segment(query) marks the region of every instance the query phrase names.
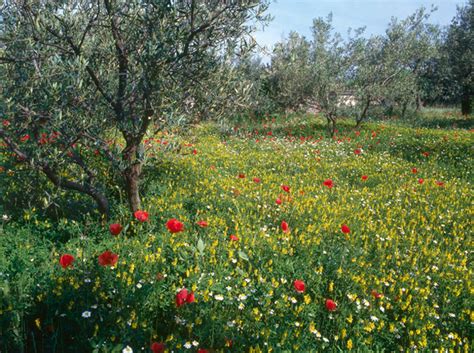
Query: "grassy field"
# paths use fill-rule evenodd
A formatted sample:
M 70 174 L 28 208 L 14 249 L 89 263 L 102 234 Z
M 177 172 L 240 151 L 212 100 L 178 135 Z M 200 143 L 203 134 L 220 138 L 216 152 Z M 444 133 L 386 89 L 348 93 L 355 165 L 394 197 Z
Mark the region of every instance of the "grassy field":
M 25 211 L 23 219 L 4 220 L 0 229 L 0 352 L 122 352 L 127 346 L 137 352 L 160 352 L 163 342 L 167 350 L 178 352 L 233 351 L 238 352 L 383 351 L 447 349 L 469 353 L 473 331 L 472 210 L 473 135 L 468 122 L 441 123 L 443 130 L 423 127 L 441 125 L 436 119 L 411 126 L 388 122 L 367 124 L 359 130 L 352 129 L 350 123 L 342 121 L 335 139 L 325 137 L 323 121 L 316 117 L 294 116 L 288 118 L 272 117 L 257 123 L 244 122 L 228 129 L 212 124 L 197 126 L 189 133 L 159 135 L 147 142 L 149 164 L 144 185 L 144 206 L 150 217 L 145 223 L 130 218 L 126 210 L 119 209 L 110 223 L 120 223 L 124 228 L 118 236 L 111 236 L 108 224 L 99 225 L 90 217 L 79 222 L 63 219 L 52 222 L 33 209 Z M 115 266 L 100 266 L 96 258 L 107 249 L 119 255 Z M 172 233 L 165 225 L 173 217 L 183 223 L 185 230 Z M 62 254 L 74 255 L 74 265 L 63 269 L 58 262 Z M 178 152 L 163 149 L 171 144 L 182 146 Z M 194 298 L 179 293 L 184 287 Z

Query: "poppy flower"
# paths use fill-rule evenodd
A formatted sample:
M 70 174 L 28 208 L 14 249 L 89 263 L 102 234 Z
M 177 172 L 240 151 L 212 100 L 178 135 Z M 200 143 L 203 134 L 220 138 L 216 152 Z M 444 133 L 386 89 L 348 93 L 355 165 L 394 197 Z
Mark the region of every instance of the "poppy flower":
M 232 234 L 231 234 L 229 238 L 230 238 L 231 241 L 238 241 L 239 239 L 236 235 Z
M 196 224 L 203 228 L 208 227 L 208 222 L 204 221 L 205 220 L 201 220 L 197 222 L 196 223 Z
M 334 185 L 333 181 L 330 179 L 326 179 L 323 183 L 323 185 L 329 188 L 332 188 Z
M 22 136 L 21 135 L 20 140 L 21 142 L 25 142 L 29 140 L 30 139 L 30 135 L 28 134 L 26 134 Z
M 281 227 L 282 231 L 286 233 L 289 232 L 289 226 L 287 222 L 283 221 L 281 223 Z
M 444 186 L 444 182 L 440 181 L 436 181 L 436 184 L 441 187 Z
M 193 303 L 195 300 L 194 293 L 192 292 L 188 293 L 188 291 L 186 288 L 182 288 L 176 295 L 176 299 L 175 297 L 176 305 L 178 307 L 180 307 L 187 303 Z
M 70 254 L 65 254 L 61 256 L 59 262 L 61 266 L 61 267 L 65 268 L 72 267 L 75 260 L 74 256 Z
M 290 191 L 290 187 L 287 185 L 281 185 L 281 189 L 286 192 L 289 193 Z
M 165 349 L 165 344 L 162 342 L 154 342 L 150 347 L 153 353 L 164 353 Z
M 261 179 L 256 177 L 252 179 L 254 180 L 253 181 L 256 183 L 260 183 L 261 181 Z
M 354 152 L 354 154 L 359 155 L 361 154 L 361 149 L 355 149 Z
M 10 125 L 10 121 L 9 121 L 5 119 L 2 123 L 4 127 L 8 127 Z
M 106 250 L 108 251 L 103 252 L 98 258 L 99 265 L 104 266 L 113 266 L 117 263 L 118 259 L 118 255 L 111 252 L 112 251 Z
M 416 174 L 418 172 L 417 168 L 412 168 L 412 170 L 411 170 L 413 174 Z
M 135 218 L 140 222 L 144 222 L 148 221 L 149 217 L 149 215 L 147 211 L 139 210 L 134 213 Z
M 293 283 L 293 285 L 295 289 L 298 293 L 303 293 L 305 290 L 305 283 L 301 280 L 295 280 Z
M 123 227 L 118 223 L 113 223 L 115 224 L 110 224 L 109 229 L 110 233 L 115 236 L 117 236 L 122 231 Z
M 368 176 L 366 175 L 362 175 L 361 178 L 364 182 L 365 181 L 368 179 Z
M 190 292 L 187 296 L 186 299 L 186 303 L 188 303 L 189 304 L 194 302 L 195 301 L 195 297 L 194 292 Z
M 199 349 L 198 349 L 197 353 L 209 353 L 209 351 L 207 349 L 201 348 Z
M 175 218 L 171 218 L 173 219 L 168 220 L 166 224 L 167 229 L 172 233 L 178 233 L 183 231 L 184 229 L 184 224 L 176 219 Z
M 197 153 L 198 153 L 196 149 L 195 149 L 191 152 L 195 155 L 197 155 Z
M 423 178 L 419 178 L 418 181 L 419 184 L 423 184 L 424 183 L 424 179 Z
M 426 157 L 430 156 L 429 155 L 429 152 L 423 152 L 423 156 Z
M 341 227 L 341 231 L 345 234 L 349 234 L 350 232 L 350 228 L 345 224 L 344 223 Z
M 277 205 L 281 205 L 282 204 L 282 200 L 279 198 L 277 198 L 275 202 L 276 202 Z
M 245 174 L 241 173 L 238 175 L 238 178 L 243 179 L 246 177 Z
M 329 311 L 335 311 L 337 307 L 337 305 L 334 301 L 330 299 L 326 299 L 325 304 L 326 309 Z

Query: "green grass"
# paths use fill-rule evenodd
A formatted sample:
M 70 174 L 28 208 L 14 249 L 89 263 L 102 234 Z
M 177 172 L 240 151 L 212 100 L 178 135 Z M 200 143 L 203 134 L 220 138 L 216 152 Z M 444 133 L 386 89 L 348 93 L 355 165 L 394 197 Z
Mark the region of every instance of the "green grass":
M 472 336 L 472 269 L 468 264 L 472 243 L 472 131 L 402 126 L 393 122 L 369 123 L 356 132 L 351 121 L 341 120 L 337 136 L 332 140 L 325 137 L 325 121 L 311 116 L 291 116 L 250 123 L 242 122 L 234 129 L 210 124 L 199 126 L 187 133 L 157 137 L 184 146 L 179 152 L 162 151 L 157 143 L 148 153 L 143 202 L 151 220 L 140 225 L 119 205 L 112 220 L 126 227 L 118 237 L 111 236 L 106 227 L 85 216 L 79 222 L 63 219 L 53 222 L 38 209 L 28 209 L 24 217 L 2 222 L 0 239 L 0 351 L 58 352 L 119 351 L 128 345 L 135 351 L 149 351 L 151 342 L 165 342 L 169 351 L 197 351 L 198 347 L 216 351 L 348 351 L 380 351 L 452 349 L 469 352 Z M 120 255 L 116 268 L 98 266 L 97 255 L 108 249 Z M 184 287 L 195 293 L 196 302 L 176 308 L 174 295 Z M 164 224 L 173 217 L 184 223 L 185 232 L 170 234 Z M 73 268 L 62 269 L 58 258 L 66 252 L 76 257 Z M 296 279 L 305 281 L 305 293 L 298 293 L 292 285 Z M 337 310 L 330 312 L 324 306 L 327 298 L 337 302 Z M 282 220 L 287 222 L 291 231 L 284 233 L 280 227 Z M 195 224 L 201 219 L 210 223 L 206 229 Z M 333 189 L 322 185 L 327 178 L 334 182 Z M 350 234 L 341 233 L 342 223 L 350 227 Z M 282 184 L 290 186 L 290 194 L 282 190 Z M 230 234 L 236 235 L 239 241 L 230 241 Z

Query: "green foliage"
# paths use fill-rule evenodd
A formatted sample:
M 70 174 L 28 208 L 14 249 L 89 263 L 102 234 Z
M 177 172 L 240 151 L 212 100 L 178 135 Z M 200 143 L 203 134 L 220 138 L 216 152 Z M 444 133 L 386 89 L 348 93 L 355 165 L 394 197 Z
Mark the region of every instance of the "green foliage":
M 253 44 L 249 39 L 258 22 L 266 22 L 267 0 L 228 2 L 112 0 L 98 1 L 8 1 L 2 2 L 0 32 L 2 36 L 1 73 L 3 98 L 0 113 L 9 123 L 8 128 L 0 127 L 0 136 L 12 152 L 31 169 L 45 174 L 55 187 L 77 191 L 94 198 L 102 214 L 108 214 L 108 187 L 96 175 L 113 173 L 120 182 L 111 186 L 121 188 L 126 193 L 132 211 L 140 208 L 139 187 L 142 167 L 145 159 L 143 143 L 146 133 L 161 131 L 180 122 L 192 120 L 192 113 L 213 117 L 220 115 L 229 105 L 222 102 L 244 103 L 248 90 L 234 75 L 228 61 L 252 48 Z M 95 169 L 87 164 L 88 157 L 75 150 L 76 146 L 81 150 L 99 150 L 108 169 Z
M 167 134 L 166 142 L 181 146 L 185 154 L 163 149 L 163 143 L 152 142 L 150 152 L 156 153 L 146 172 L 154 177 L 145 184 L 144 207 L 151 214 L 148 222 L 140 223 L 118 208 L 110 222 L 123 224 L 123 231 L 115 237 L 109 234 L 108 225 L 86 218 L 79 222 L 64 219 L 52 222 L 33 209 L 22 219 L 12 216 L 0 221 L 0 350 L 7 352 L 29 351 L 68 352 L 121 352 L 128 345 L 135 351 L 147 350 L 152 342 L 165 342 L 169 350 L 184 351 L 186 345 L 218 351 L 282 351 L 381 351 L 450 349 L 454 344 L 469 350 L 472 315 L 468 287 L 473 273 L 469 265 L 469 217 L 472 171 L 472 133 L 458 129 L 440 130 L 402 126 L 393 122 L 367 124 L 360 130 L 354 130 L 352 121 L 340 120 L 340 128 L 333 140 L 323 139 L 326 124 L 322 118 L 295 115 L 269 118 L 254 125 L 243 124 L 222 134 L 215 125 L 198 126 L 191 134 Z M 119 255 L 115 268 L 99 266 L 97 256 L 107 249 Z M 176 307 L 175 294 L 184 287 L 195 293 L 195 302 Z M 164 225 L 172 217 L 184 223 L 184 232 L 171 234 Z M 71 269 L 59 266 L 60 256 L 67 253 L 76 257 Z M 306 285 L 305 293 L 295 292 L 293 280 L 302 279 Z M 324 304 L 327 297 L 337 302 L 337 310 L 329 313 Z M 282 219 L 290 224 L 288 234 L 279 229 Z M 331 190 L 321 184 L 330 177 L 335 183 Z M 341 224 L 350 226 L 350 234 L 341 233 Z M 462 117 L 449 115 L 448 122 L 461 121 Z M 207 220 L 208 228 L 196 225 L 199 220 Z M 289 194 L 281 189 L 282 184 L 290 186 Z M 434 112 L 424 120 L 435 120 Z M 384 295 L 376 299 L 373 291 Z M 239 238 L 231 242 L 231 233 Z

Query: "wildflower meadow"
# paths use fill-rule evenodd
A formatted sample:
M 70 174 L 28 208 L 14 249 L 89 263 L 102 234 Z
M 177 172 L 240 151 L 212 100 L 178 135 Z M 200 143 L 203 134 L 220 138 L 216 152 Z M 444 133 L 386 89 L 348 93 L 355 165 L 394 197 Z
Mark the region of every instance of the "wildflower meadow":
M 0 224 L 0 351 L 65 352 L 193 352 L 428 351 L 470 352 L 472 341 L 472 268 L 469 264 L 472 251 L 472 130 L 448 130 L 404 126 L 392 123 L 371 123 L 357 130 L 344 123 L 332 140 L 324 137 L 322 121 L 317 117 L 305 115 L 288 117 L 270 116 L 260 121 L 226 126 L 203 124 L 195 127 L 192 133 L 176 130 L 149 137 L 146 144 L 150 175 L 159 177 L 146 180 L 142 209 L 130 216 L 126 209 L 118 207 L 108 222 L 101 222 L 76 214 L 52 224 L 42 209 L 28 209 L 18 218 L 5 214 Z M 2 189 L 12 193 L 22 170 L 2 169 Z M 7 160 L 10 155 L 4 150 L 2 159 Z

